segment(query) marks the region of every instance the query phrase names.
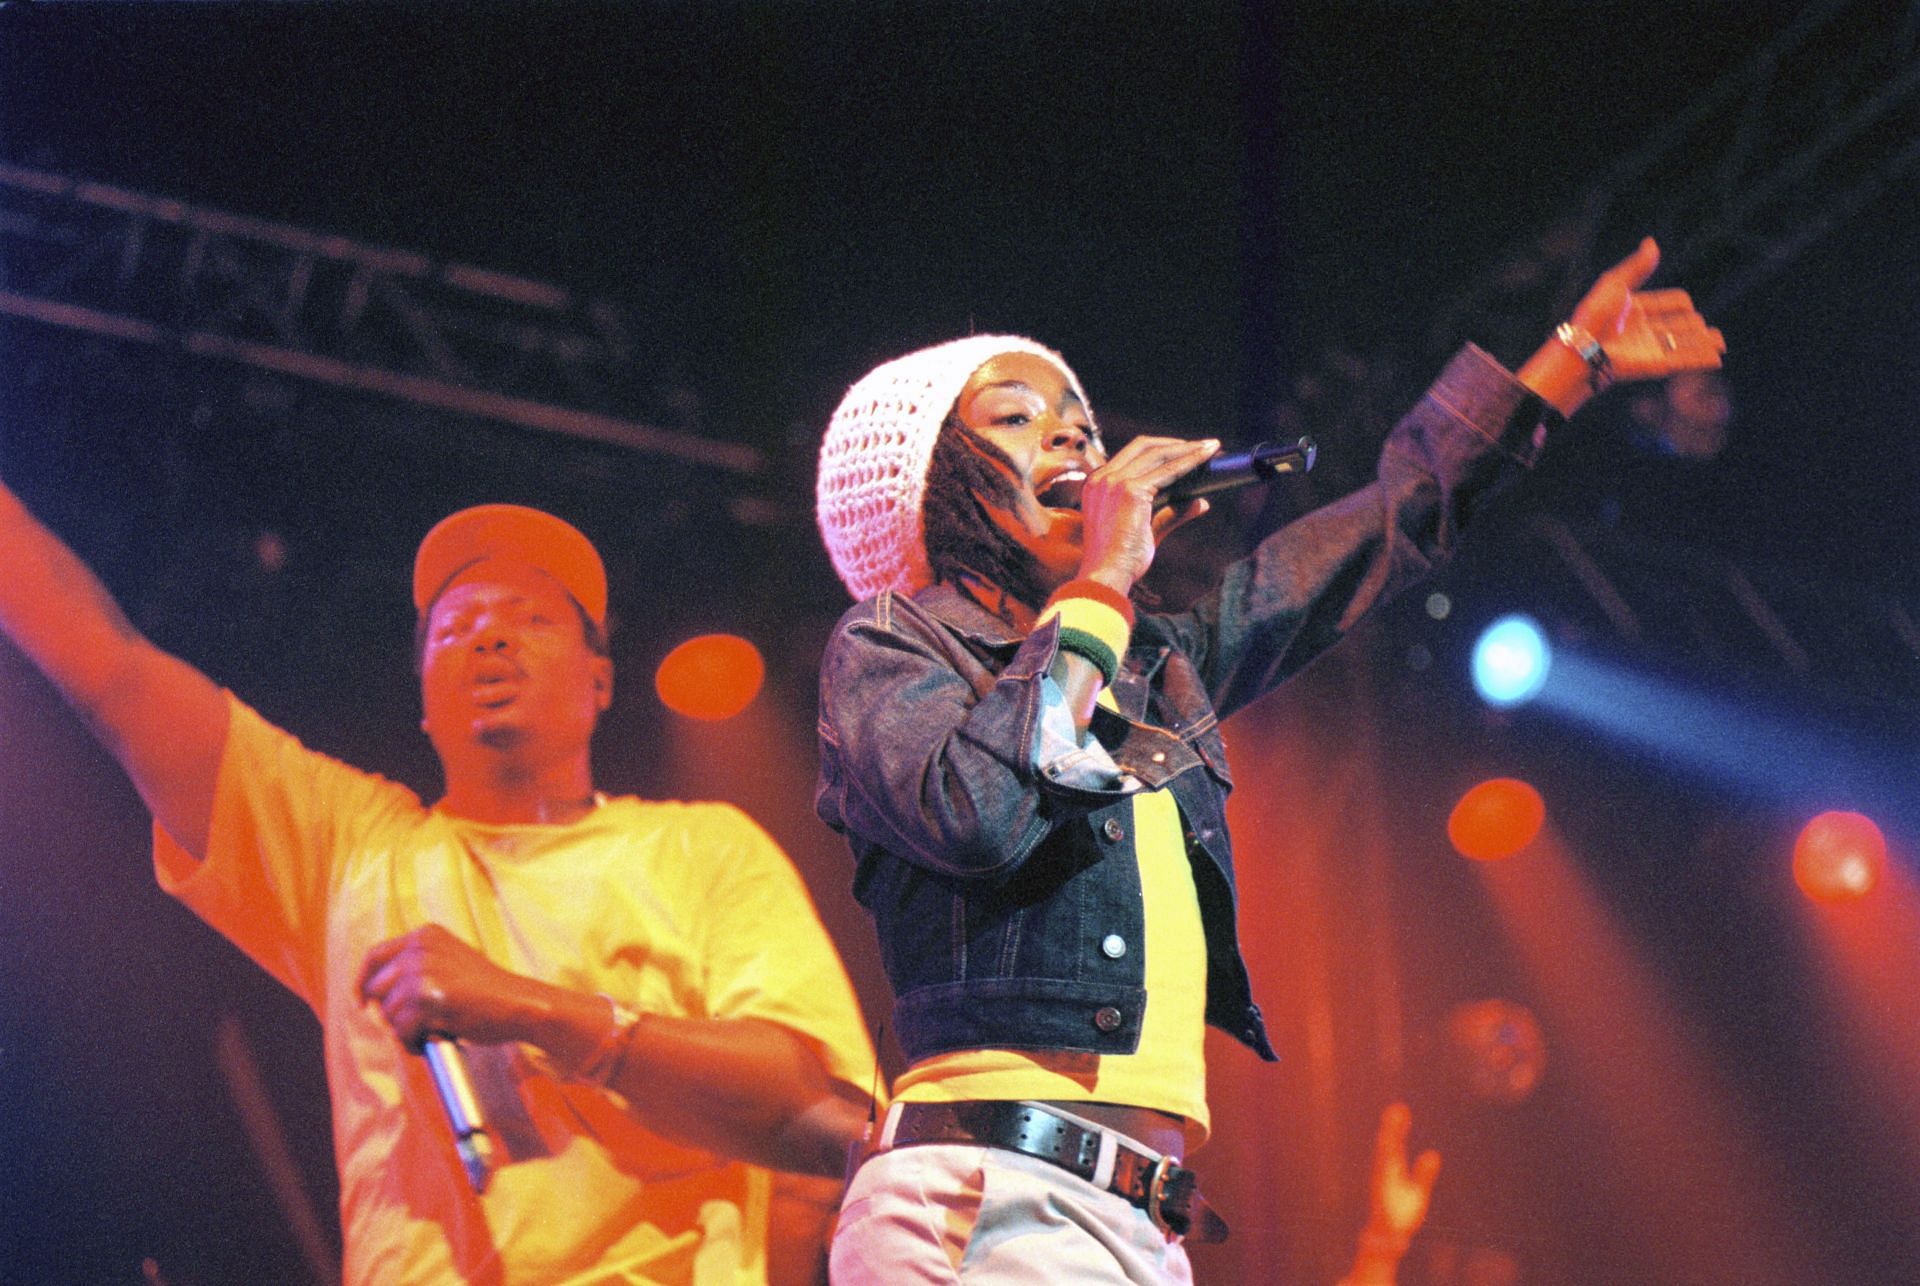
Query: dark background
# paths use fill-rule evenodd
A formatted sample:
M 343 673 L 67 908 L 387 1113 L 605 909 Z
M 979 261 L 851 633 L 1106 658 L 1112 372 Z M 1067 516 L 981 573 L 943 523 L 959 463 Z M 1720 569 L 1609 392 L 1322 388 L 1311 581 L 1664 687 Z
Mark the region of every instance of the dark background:
M 812 670 L 843 599 L 810 525 L 812 448 L 841 390 L 879 359 L 972 329 L 1029 333 L 1066 352 L 1108 421 L 1248 442 L 1302 425 L 1321 439 L 1316 476 L 1213 519 L 1164 570 L 1170 594 L 1264 527 L 1359 483 L 1390 414 L 1325 415 L 1329 370 L 1371 390 L 1416 393 L 1455 342 L 1475 338 L 1517 364 L 1557 315 L 1443 317 L 1443 304 L 1543 231 L 1810 7 L 1783 3 L 1041 3 L 1020 4 L 0 5 L 0 161 L 503 270 L 617 301 L 634 323 L 646 417 L 768 454 L 755 479 L 362 396 L 12 318 L 0 319 L 0 471 L 102 574 L 143 628 L 317 746 L 434 793 L 407 663 L 406 561 L 425 527 L 458 505 L 495 498 L 545 504 L 580 523 L 609 558 L 624 690 L 597 759 L 608 789 L 736 798 L 794 851 L 875 1018 L 885 1011 L 868 932 L 846 893 L 841 847 L 810 818 Z M 1901 673 L 1886 689 L 1859 679 L 1870 603 L 1914 601 L 1920 261 L 1909 172 L 1718 310 L 1735 418 L 1719 459 L 1683 462 L 1635 450 L 1623 395 L 1601 400 L 1554 444 L 1533 485 L 1444 582 L 1461 610 L 1437 622 L 1412 601 L 1381 617 L 1343 659 L 1240 719 L 1241 810 L 1267 809 L 1297 788 L 1247 761 L 1279 733 L 1375 764 L 1393 945 L 1332 894 L 1318 945 L 1384 962 L 1399 981 L 1403 1055 L 1383 1052 L 1371 990 L 1340 991 L 1334 1071 L 1294 1050 L 1278 1071 L 1220 1052 L 1222 1169 L 1259 1146 L 1275 1186 L 1226 1174 L 1245 1258 L 1212 1260 L 1214 1280 L 1333 1280 L 1360 1216 L 1356 1186 L 1378 1101 L 1406 1093 L 1449 1157 L 1435 1224 L 1454 1245 L 1501 1247 L 1530 1281 L 1673 1281 L 1600 1153 L 1604 1128 L 1560 1080 L 1511 1113 L 1461 1106 L 1440 1084 L 1433 1022 L 1459 997 L 1528 987 L 1484 899 L 1433 837 L 1473 765 L 1532 774 L 1709 1063 L 1723 1071 L 1826 1281 L 1912 1281 L 1920 1264 L 1915 1142 L 1868 1089 L 1877 1071 L 1836 1051 L 1778 869 L 1804 800 L 1711 781 L 1526 715 L 1492 720 L 1470 700 L 1458 665 L 1475 623 L 1516 602 L 1580 627 L 1516 532 L 1525 513 L 1561 514 L 1600 548 L 1673 551 L 1681 568 L 1738 566 L 1794 603 L 1817 665 L 1797 675 L 1698 645 L 1640 661 L 1740 703 L 1763 699 L 1869 750 L 1863 787 L 1897 852 L 1912 853 L 1911 809 L 1913 650 L 1877 661 Z M 0 1282 L 134 1282 L 146 1255 L 176 1284 L 296 1280 L 304 1270 L 213 1059 L 215 1023 L 238 1016 L 324 1219 L 334 1199 L 315 1026 L 298 1005 L 150 886 L 140 803 L 20 658 L 0 656 Z M 659 707 L 647 676 L 674 641 L 714 627 L 746 633 L 769 655 L 770 686 L 752 720 L 693 729 Z M 1596 244 L 1597 270 L 1648 230 L 1674 246 L 1699 231 L 1672 213 Z M 1283 1046 L 1305 1041 L 1288 977 L 1261 975 Z M 1337 868 L 1337 856 L 1295 852 L 1263 812 L 1277 870 Z M 1686 614 L 1649 561 L 1630 590 Z M 1292 1127 L 1318 1101 L 1337 1101 L 1331 1137 Z M 1438 1260 L 1409 1261 L 1408 1281 L 1469 1280 Z M 1334 1159 L 1339 1191 L 1313 1191 L 1312 1148 Z M 1673 172 L 1710 172 L 1724 158 L 1704 141 Z M 1242 918 L 1266 933 L 1269 910 L 1250 891 Z M 284 544 L 284 567 L 258 559 L 261 532 Z M 1734 1254 L 1719 1281 L 1761 1280 Z

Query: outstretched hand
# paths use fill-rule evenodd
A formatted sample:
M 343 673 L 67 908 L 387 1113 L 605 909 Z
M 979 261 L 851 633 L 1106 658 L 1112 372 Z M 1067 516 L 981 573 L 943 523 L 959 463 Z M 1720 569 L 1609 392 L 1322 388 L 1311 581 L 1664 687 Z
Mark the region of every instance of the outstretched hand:
M 1398 1279 L 1398 1267 L 1416 1232 L 1424 1222 L 1441 1162 L 1440 1153 L 1427 1149 L 1409 1166 L 1405 1150 L 1412 1117 L 1405 1103 L 1396 1102 L 1383 1109 L 1376 1134 L 1369 1185 L 1369 1211 L 1359 1239 L 1353 1264 L 1338 1286 L 1393 1286 Z
M 1656 379 L 1683 372 L 1719 368 L 1726 345 L 1720 331 L 1707 325 L 1686 291 L 1678 289 L 1639 291 L 1658 266 L 1661 254 L 1653 238 L 1644 238 L 1632 254 L 1601 275 L 1574 309 L 1570 321 L 1595 336 L 1604 350 L 1616 381 Z
M 1649 380 L 1720 367 L 1726 346 L 1720 331 L 1708 325 L 1683 289 L 1640 290 L 1660 264 L 1660 250 L 1649 236 L 1627 257 L 1599 276 L 1567 320 L 1599 345 L 1606 361 L 1590 364 L 1571 343 L 1550 337 L 1517 372 L 1518 380 L 1564 416 L 1572 416 L 1585 401 L 1609 382 Z
M 1424 1221 L 1441 1164 L 1441 1154 L 1431 1149 L 1424 1151 L 1408 1166 L 1406 1146 L 1412 1118 L 1407 1104 L 1395 1102 L 1383 1110 L 1376 1137 L 1371 1182 L 1369 1229 L 1392 1234 L 1403 1245 L 1409 1241 Z

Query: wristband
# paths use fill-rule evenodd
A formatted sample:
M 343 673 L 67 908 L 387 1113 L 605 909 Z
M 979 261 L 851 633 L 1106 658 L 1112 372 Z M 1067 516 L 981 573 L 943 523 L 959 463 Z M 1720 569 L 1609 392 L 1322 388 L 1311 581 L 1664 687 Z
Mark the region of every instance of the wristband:
M 1554 337 L 1575 352 L 1589 366 L 1589 381 L 1595 393 L 1602 391 L 1613 382 L 1611 362 L 1602 345 L 1589 331 L 1571 322 L 1563 322 L 1555 328 Z
M 1135 610 L 1131 601 L 1124 595 L 1104 584 L 1090 578 L 1076 578 L 1060 586 L 1049 599 L 1050 606 L 1065 598 L 1085 598 L 1104 604 L 1120 614 L 1130 630 L 1135 622 Z
M 1119 671 L 1119 659 L 1113 648 L 1093 632 L 1062 623 L 1059 630 L 1058 647 L 1091 662 L 1100 672 L 1104 686 L 1111 686 Z
M 1086 659 L 1098 669 L 1106 686 L 1111 686 L 1119 671 L 1119 661 L 1129 645 L 1131 633 L 1130 617 L 1105 602 L 1090 596 L 1056 595 L 1039 617 L 1039 626 L 1056 620 L 1059 628 L 1057 645 Z

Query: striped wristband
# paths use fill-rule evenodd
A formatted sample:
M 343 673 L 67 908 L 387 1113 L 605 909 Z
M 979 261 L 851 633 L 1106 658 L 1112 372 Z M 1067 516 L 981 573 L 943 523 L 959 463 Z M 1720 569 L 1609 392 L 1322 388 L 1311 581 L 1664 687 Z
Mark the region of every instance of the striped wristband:
M 1101 582 L 1088 578 L 1078 578 L 1067 582 L 1060 586 L 1049 599 L 1049 605 L 1056 604 L 1066 599 L 1074 598 L 1087 599 L 1110 607 L 1121 616 L 1129 629 L 1136 622 L 1134 604 L 1124 595 Z
M 1096 583 L 1075 581 L 1056 593 L 1040 616 L 1041 626 L 1051 620 L 1058 620 L 1058 647 L 1086 659 L 1100 672 L 1104 685 L 1111 686 L 1119 671 L 1120 659 L 1130 642 L 1132 618 L 1131 605 L 1109 588 L 1099 585 L 1101 595 L 1071 592 L 1081 586 Z M 1109 596 L 1119 601 L 1120 607 L 1106 600 Z

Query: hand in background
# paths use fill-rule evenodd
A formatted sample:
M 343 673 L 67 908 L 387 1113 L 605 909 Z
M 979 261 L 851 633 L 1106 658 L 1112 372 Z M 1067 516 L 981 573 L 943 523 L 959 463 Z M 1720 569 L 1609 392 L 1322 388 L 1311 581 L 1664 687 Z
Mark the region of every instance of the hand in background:
M 1376 1135 L 1370 1182 L 1368 1219 L 1360 1234 L 1353 1265 L 1339 1286 L 1394 1286 L 1399 1262 L 1425 1219 L 1441 1163 L 1441 1154 L 1429 1148 L 1408 1164 L 1406 1146 L 1411 1124 L 1410 1109 L 1398 1101 L 1383 1109 Z

